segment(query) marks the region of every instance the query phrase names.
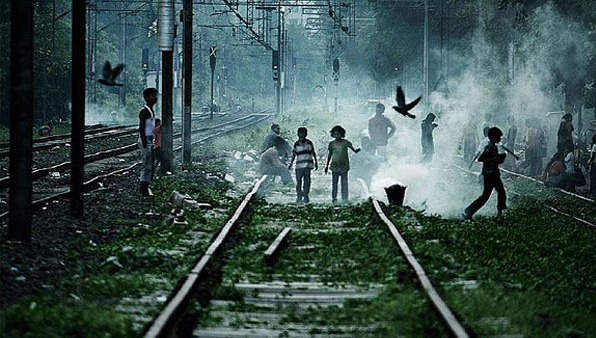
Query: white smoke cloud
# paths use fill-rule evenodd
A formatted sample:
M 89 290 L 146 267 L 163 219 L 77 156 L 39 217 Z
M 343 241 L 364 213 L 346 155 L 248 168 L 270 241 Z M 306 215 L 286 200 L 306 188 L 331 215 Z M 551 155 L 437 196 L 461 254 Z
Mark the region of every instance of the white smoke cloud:
M 529 13 L 528 22 L 528 31 L 511 36 L 511 43 L 514 47 L 513 58 L 503 55 L 503 45 L 494 45 L 481 27 L 472 35 L 471 55 L 454 50 L 450 50 L 450 58 L 454 68 L 459 70 L 457 74 L 451 73 L 447 80 L 450 93 L 447 97 L 436 94 L 432 96 L 431 110 L 437 114 L 439 127 L 434 131 L 435 159 L 431 165 L 418 164 L 422 158 L 420 142 L 420 122 L 426 115 L 423 102 L 411 112 L 419 117 L 413 121 L 391 111 L 392 97 L 384 99 L 387 109 L 385 114 L 399 127 L 396 136 L 389 141 L 387 161 L 373 178 L 370 189 L 373 195 L 386 201 L 384 188 L 397 183 L 407 186 L 405 204 L 432 214 L 439 214 L 445 217 L 459 217 L 465 207 L 481 194 L 482 188 L 478 181 L 447 163 L 453 163 L 464 166 L 461 157 L 460 142 L 466 123 L 471 120 L 475 122 L 479 139 L 483 139 L 480 127 L 488 114 L 490 124 L 498 126 L 506 133 L 506 116 L 515 115 L 518 129 L 517 143 L 522 142 L 526 132 L 524 122 L 527 118 L 540 118 L 547 127 L 550 135 L 555 135 L 560 115 L 546 116 L 547 112 L 559 110 L 565 101 L 557 80 L 581 76 L 587 60 L 588 43 L 586 38 L 588 29 L 558 13 L 553 4 L 549 3 Z M 496 213 L 496 191 L 479 214 L 492 215 Z M 405 91 L 409 102 L 418 94 Z M 479 171 L 482 165 L 474 163 L 473 170 Z M 367 128 L 365 122 L 360 122 L 360 130 Z M 555 77 L 556 72 L 561 73 L 562 79 Z M 546 156 L 552 155 L 552 145 Z M 357 137 L 352 136 L 353 143 Z

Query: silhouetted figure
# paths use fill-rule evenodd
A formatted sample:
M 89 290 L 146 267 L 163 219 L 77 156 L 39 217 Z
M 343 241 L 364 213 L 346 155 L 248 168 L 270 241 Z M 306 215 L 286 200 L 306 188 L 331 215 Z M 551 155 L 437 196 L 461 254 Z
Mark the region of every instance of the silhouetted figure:
M 155 174 L 157 166 L 161 166 L 162 160 L 162 150 L 161 146 L 162 134 L 162 128 L 161 119 L 157 118 L 155 120 L 154 136 L 154 140 L 153 144 L 154 148 L 154 155 L 153 174 Z
M 143 92 L 143 96 L 146 103 L 140 111 L 138 116 L 139 120 L 139 137 L 138 142 L 141 152 L 141 157 L 142 163 L 140 175 L 140 193 L 144 196 L 150 196 L 151 194 L 149 187 L 149 184 L 153 176 L 153 156 L 155 121 L 155 112 L 152 110 L 157 101 L 158 91 L 156 88 L 146 88 Z
M 394 135 L 396 131 L 396 126 L 389 118 L 384 115 L 385 106 L 379 102 L 376 106 L 375 115 L 368 120 L 368 131 L 372 147 L 372 153 L 375 154 L 375 151 L 380 156 L 384 158 L 386 157 L 386 147 L 388 143 L 388 139 Z
M 484 138 L 480 141 L 478 145 L 475 153 L 470 163 L 469 162 L 468 168 L 471 168 L 474 163 L 484 151 L 486 146 L 490 144 L 490 140 L 488 137 L 488 133 L 489 127 L 485 127 L 483 130 L 483 134 Z
M 569 112 L 563 115 L 557 134 L 557 151 L 561 151 L 565 149 L 574 149 L 573 133 L 574 129 L 572 122 L 573 118 Z
M 542 176 L 542 180 L 547 186 L 556 187 L 562 188 L 564 186 L 565 166 L 565 155 L 563 151 L 557 151 L 550 159 L 546 165 L 543 171 Z
M 539 176 L 542 168 L 543 144 L 544 134 L 537 122 L 531 119 L 527 119 L 526 122 L 527 134 L 525 156 L 525 161 L 520 165 L 523 167 L 528 169 L 528 175 L 533 176 Z
M 279 154 L 280 158 L 283 163 L 287 163 L 287 161 L 291 154 L 292 148 L 288 142 L 280 136 L 281 129 L 279 124 L 275 123 L 271 125 L 269 133 L 265 137 L 261 150 L 262 153 L 271 147 L 279 136 L 283 141 L 279 148 Z
M 361 151 L 353 155 L 351 159 L 351 164 L 350 175 L 354 178 L 359 178 L 365 181 L 368 187 L 370 186 L 373 176 L 377 171 L 381 164 L 382 158 L 374 154 L 374 146 L 368 136 L 366 136 L 361 139 Z
M 119 64 L 112 69 L 110 62 L 106 61 L 104 65 L 102 74 L 103 78 L 99 79 L 98 78 L 98 82 L 104 85 L 109 86 L 123 86 L 123 84 L 115 82 L 117 77 L 118 77 L 124 68 L 124 64 Z
M 397 106 L 393 106 L 394 110 L 403 115 L 414 119 L 416 116 L 408 112 L 412 109 L 421 101 L 421 96 L 417 98 L 410 103 L 406 104 L 405 99 L 405 95 L 401 86 L 397 86 L 396 91 L 396 98 Z
M 275 123 L 271 125 L 269 133 L 266 135 L 263 144 L 261 148 L 261 152 L 263 152 L 270 148 L 273 144 L 274 140 L 279 136 L 281 129 L 280 130 L 280 125 L 276 123 Z
M 439 125 L 434 122 L 436 115 L 433 113 L 429 113 L 426 117 L 421 124 L 421 142 L 423 157 L 420 163 L 427 163 L 432 161 L 434 153 L 434 149 L 433 130 Z
M 462 215 L 465 220 L 471 220 L 473 216 L 489 199 L 493 189 L 497 190 L 497 217 L 501 217 L 503 210 L 507 208 L 506 201 L 506 192 L 500 177 L 499 164 L 503 163 L 507 155 L 499 152 L 497 145 L 501 140 L 503 133 L 498 127 L 493 127 L 488 130 L 489 143 L 485 148 L 481 155 L 479 156 L 478 161 L 484 163 L 481 174 L 483 175 L 484 187 L 482 194 L 467 207 Z
M 259 163 L 259 171 L 262 175 L 279 176 L 281 177 L 283 184 L 288 185 L 293 183 L 290 172 L 287 166 L 280 161 L 280 150 L 283 149 L 285 140 L 282 137 L 278 136 L 272 140 L 272 145 L 261 155 Z
M 465 163 L 473 163 L 474 157 L 475 157 L 478 140 L 478 136 L 476 130 L 477 126 L 470 118 L 464 127 L 463 134 L 461 143 L 462 143 L 463 158 Z
M 518 129 L 515 123 L 515 117 L 512 115 L 508 115 L 507 121 L 508 127 L 503 146 L 512 151 L 516 150 L 515 149 L 515 145 L 517 134 Z M 515 158 L 512 156 L 506 160 L 505 164 L 506 164 L 508 168 L 513 168 L 515 165 Z

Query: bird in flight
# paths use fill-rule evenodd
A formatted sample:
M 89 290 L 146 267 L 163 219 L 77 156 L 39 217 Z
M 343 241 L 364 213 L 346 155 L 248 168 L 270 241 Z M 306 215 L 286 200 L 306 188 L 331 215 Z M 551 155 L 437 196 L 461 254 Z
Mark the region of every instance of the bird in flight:
M 104 85 L 109 86 L 123 86 L 123 84 L 114 82 L 118 76 L 119 76 L 122 71 L 124 67 L 124 64 L 119 64 L 115 67 L 112 69 L 111 65 L 109 61 L 106 61 L 103 68 L 103 78 L 99 79 L 98 78 L 98 82 Z
M 421 96 L 417 98 L 408 104 L 405 103 L 405 95 L 401 86 L 397 86 L 396 93 L 396 98 L 397 106 L 393 106 L 393 109 L 403 115 L 414 119 L 416 116 L 410 113 L 409 114 L 409 110 L 413 109 L 419 102 L 421 100 Z

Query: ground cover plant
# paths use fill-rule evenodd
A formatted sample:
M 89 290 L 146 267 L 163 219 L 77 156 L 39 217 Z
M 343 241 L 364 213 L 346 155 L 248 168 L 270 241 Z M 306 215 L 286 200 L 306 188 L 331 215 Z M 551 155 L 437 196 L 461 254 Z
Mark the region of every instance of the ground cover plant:
M 226 170 L 216 161 L 209 161 L 208 167 L 196 164 L 187 171 L 181 171 L 174 175 L 157 177 L 152 183 L 153 197 L 143 198 L 137 194 L 138 172 L 133 171 L 105 182 L 102 191 L 86 195 L 86 218 L 81 221 L 68 217 L 68 202 L 58 202 L 34 214 L 34 237 L 31 244 L 0 243 L 2 254 L 2 309 L 0 313 L 0 329 L 3 337 L 87 337 L 96 336 L 131 337 L 140 335 L 144 325 L 160 308 L 170 292 L 193 265 L 213 235 L 227 219 L 228 213 L 238 204 L 235 199 L 225 194 L 231 185 L 218 177 Z M 189 224 L 170 225 L 165 221 L 173 206 L 169 201 L 173 190 L 187 193 L 196 200 L 212 205 L 212 209 L 187 209 L 184 215 Z
M 511 179 L 512 186 L 508 187 L 510 194 L 521 200 L 529 202 L 535 201 L 537 206 L 542 206 L 541 212 L 546 213 L 552 212 L 544 208 L 550 206 L 555 208 L 560 211 L 567 213 L 591 222 L 596 222 L 596 208 L 593 202 L 586 201 L 566 194 L 554 188 L 547 187 L 536 182 L 523 178 L 516 177 Z
M 387 208 L 390 217 L 401 230 L 433 282 L 440 287 L 448 302 L 479 335 L 506 334 L 520 334 L 540 337 L 595 336 L 596 329 L 593 319 L 596 315 L 596 265 L 593 259 L 593 245 L 596 240 L 596 231 L 581 224 L 571 222 L 563 216 L 548 212 L 543 206 L 544 201 L 519 197 L 512 205 L 503 219 L 481 219 L 471 222 L 465 222 L 425 216 L 409 209 Z M 405 222 L 406 214 L 414 215 L 416 222 Z

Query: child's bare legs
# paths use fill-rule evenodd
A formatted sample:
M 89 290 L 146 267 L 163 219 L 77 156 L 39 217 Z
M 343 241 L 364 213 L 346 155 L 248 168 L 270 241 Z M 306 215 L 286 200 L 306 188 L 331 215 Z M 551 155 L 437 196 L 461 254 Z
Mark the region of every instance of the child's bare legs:
M 311 182 L 311 169 L 304 169 L 305 171 L 303 181 L 303 185 L 302 192 L 303 202 L 308 203 L 309 203 L 309 197 Z
M 302 189 L 304 173 L 301 169 L 297 169 L 296 172 L 296 190 L 297 196 L 296 203 L 298 203 L 302 202 L 304 194 Z
M 339 175 L 341 179 L 341 189 L 342 201 L 346 202 L 347 201 L 349 196 L 348 193 L 348 172 L 345 172 Z
M 338 183 L 340 174 L 336 173 L 337 172 L 332 172 L 332 201 L 333 203 L 337 202 Z

